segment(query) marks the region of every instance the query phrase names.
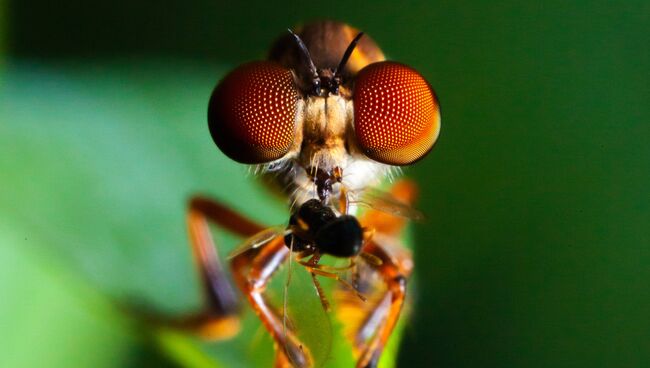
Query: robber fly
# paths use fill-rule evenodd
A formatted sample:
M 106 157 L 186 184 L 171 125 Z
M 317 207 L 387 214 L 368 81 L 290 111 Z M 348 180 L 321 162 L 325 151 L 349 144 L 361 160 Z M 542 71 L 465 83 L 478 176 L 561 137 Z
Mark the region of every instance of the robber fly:
M 279 38 L 271 48 L 268 60 L 242 64 L 223 78 L 213 91 L 208 108 L 209 131 L 217 147 L 232 160 L 257 168 L 286 194 L 290 211 L 288 226 L 268 228 L 246 218 L 216 201 L 203 197 L 195 197 L 189 202 L 188 225 L 194 257 L 198 265 L 206 297 L 206 305 L 202 312 L 182 320 L 179 324 L 209 338 L 223 338 L 235 334 L 239 328 L 238 300 L 219 259 L 209 228 L 211 223 L 247 239 L 229 257 L 232 278 L 276 343 L 276 367 L 309 367 L 319 365 L 311 348 L 300 341 L 296 326 L 287 321 L 286 305 L 274 305 L 264 293 L 279 267 L 292 262 L 308 271 L 325 310 L 330 310 L 329 297 L 319 283 L 320 278 L 333 279 L 340 287 L 334 294 L 338 299 L 337 308 L 355 308 L 363 315 L 354 322 L 343 321 L 359 367 L 375 367 L 399 318 L 405 299 L 406 284 L 412 269 L 411 255 L 398 240 L 407 218 L 418 214 L 408 206 L 415 196 L 415 185 L 406 181 L 395 181 L 391 189 L 381 192 L 373 189 L 400 167 L 422 159 L 432 148 L 440 130 L 439 106 L 434 91 L 421 75 L 406 65 L 388 61 L 373 40 L 350 26 L 332 21 L 322 21 L 306 25 Z M 347 260 L 347 264 L 340 267 L 324 264 L 320 260 L 328 257 Z

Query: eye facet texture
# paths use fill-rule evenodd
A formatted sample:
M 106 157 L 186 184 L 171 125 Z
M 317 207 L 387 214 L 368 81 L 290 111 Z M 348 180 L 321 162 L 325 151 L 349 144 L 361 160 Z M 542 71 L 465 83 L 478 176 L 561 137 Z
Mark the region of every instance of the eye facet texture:
M 424 157 L 432 147 L 438 136 L 440 129 L 440 110 L 435 93 L 423 77 L 413 69 L 400 63 L 386 61 L 371 64 L 361 70 L 357 76 L 354 91 L 354 120 L 357 143 L 369 158 L 389 165 L 408 165 Z
M 230 158 L 240 163 L 253 164 L 265 163 L 281 158 L 287 153 L 293 142 L 295 130 L 296 103 L 299 97 L 290 71 L 273 62 L 252 62 L 240 66 L 225 77 L 214 90 L 209 102 L 208 113 L 209 130 L 216 145 Z

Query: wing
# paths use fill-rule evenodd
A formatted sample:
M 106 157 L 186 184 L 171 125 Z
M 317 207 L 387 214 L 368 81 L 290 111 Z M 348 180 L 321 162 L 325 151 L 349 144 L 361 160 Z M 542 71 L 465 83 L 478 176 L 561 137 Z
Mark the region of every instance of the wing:
M 252 249 L 256 249 L 267 243 L 275 238 L 279 235 L 286 235 L 289 231 L 280 226 L 276 226 L 263 230 L 249 238 L 244 242 L 231 251 L 227 258 L 231 259 L 248 251 Z
M 355 204 L 364 207 L 372 209 L 395 216 L 417 221 L 420 221 L 424 219 L 424 215 L 418 210 L 412 207 L 408 204 L 395 197 L 392 193 L 386 192 L 374 188 L 365 190 L 362 194 L 356 196 L 359 197 L 350 201 L 351 204 Z

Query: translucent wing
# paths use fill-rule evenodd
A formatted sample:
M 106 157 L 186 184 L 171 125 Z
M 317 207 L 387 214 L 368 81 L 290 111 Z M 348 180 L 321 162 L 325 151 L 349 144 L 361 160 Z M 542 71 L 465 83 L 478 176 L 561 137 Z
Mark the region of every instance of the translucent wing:
M 418 210 L 412 207 L 408 204 L 396 198 L 390 193 L 376 189 L 369 189 L 352 197 L 359 197 L 351 199 L 350 203 L 369 208 L 392 215 L 418 221 L 424 220 L 424 215 Z
M 283 227 L 279 226 L 275 226 L 261 231 L 258 233 L 247 239 L 241 244 L 231 251 L 227 258 L 231 259 L 249 250 L 258 248 L 267 243 L 275 238 L 279 235 L 285 235 L 289 233 L 289 230 L 287 230 Z

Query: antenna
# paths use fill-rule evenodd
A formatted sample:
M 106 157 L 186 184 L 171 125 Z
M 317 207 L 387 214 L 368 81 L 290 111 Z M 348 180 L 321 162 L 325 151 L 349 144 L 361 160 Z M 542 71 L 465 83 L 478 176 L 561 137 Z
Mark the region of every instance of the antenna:
M 290 34 L 294 37 L 301 51 L 308 61 L 309 63 L 309 67 L 310 71 L 315 79 L 319 78 L 318 77 L 318 73 L 316 67 L 306 46 L 300 37 L 296 34 L 290 29 L 287 29 Z
M 334 76 L 337 76 L 339 71 L 342 71 L 350 57 L 352 53 L 356 47 L 359 41 L 364 34 L 363 32 L 359 32 L 357 35 L 351 42 L 347 48 L 338 66 L 334 71 Z

